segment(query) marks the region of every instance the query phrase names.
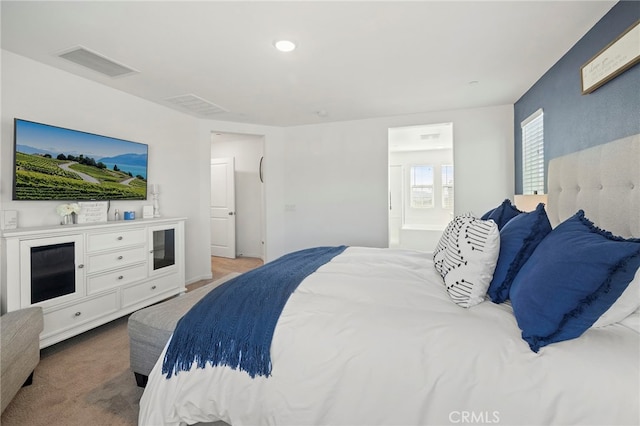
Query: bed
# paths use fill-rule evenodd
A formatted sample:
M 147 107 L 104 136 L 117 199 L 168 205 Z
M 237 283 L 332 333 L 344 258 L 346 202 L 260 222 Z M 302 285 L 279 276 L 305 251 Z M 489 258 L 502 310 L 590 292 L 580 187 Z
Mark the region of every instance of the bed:
M 589 425 L 640 424 L 640 239 L 640 138 L 639 134 L 552 160 L 549 165 L 548 208 L 524 213 L 504 202 L 481 218 L 465 214 L 453 220 L 434 254 L 398 249 L 348 247 L 304 278 L 290 295 L 277 320 L 270 347 L 270 368 L 267 374 L 249 374 L 246 370 L 208 363 L 163 375 L 163 364 L 168 345 L 152 371 L 140 403 L 140 425 L 178 425 L 221 420 L 234 426 L 266 424 L 289 425 L 349 425 L 538 424 Z M 606 242 L 606 261 L 612 262 L 605 284 L 599 283 L 586 304 L 580 295 L 580 309 L 565 312 L 559 329 L 542 339 L 536 332 L 552 320 L 530 315 L 529 304 L 544 310 L 575 297 L 557 290 L 564 282 L 547 285 L 542 296 L 529 288 L 537 273 L 548 283 L 550 275 L 564 278 L 583 273 L 580 280 L 588 281 L 601 259 L 593 260 L 592 237 Z M 498 271 L 509 244 L 494 243 L 515 228 L 515 218 L 545 227 L 547 218 L 550 226 L 538 239 L 519 234 L 521 244 L 507 266 Z M 452 240 L 474 238 L 472 254 L 482 253 L 474 268 L 458 272 L 447 255 Z M 566 253 L 579 253 L 565 262 L 576 262 L 568 274 L 553 263 Z M 488 281 L 487 286 L 460 292 L 462 282 Z M 510 283 L 510 288 L 492 285 L 499 274 Z M 564 238 L 564 232 L 579 239 L 557 242 L 553 238 Z M 474 242 L 481 232 L 485 245 Z M 618 257 L 611 253 L 624 246 Z M 557 247 L 561 254 L 548 255 Z M 592 250 L 585 256 L 583 246 Z M 493 297 L 506 299 L 498 304 Z

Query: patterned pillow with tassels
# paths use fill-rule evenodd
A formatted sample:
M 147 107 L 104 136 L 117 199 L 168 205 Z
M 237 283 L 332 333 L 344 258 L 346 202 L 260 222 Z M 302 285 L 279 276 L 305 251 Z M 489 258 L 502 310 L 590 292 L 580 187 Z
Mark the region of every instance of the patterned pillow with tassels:
M 446 254 L 448 246 L 456 243 L 453 231 L 454 229 L 463 218 L 471 218 L 476 217 L 470 212 L 469 212 L 456 217 L 452 220 L 445 229 L 434 251 L 433 258 L 435 267 L 439 274 L 444 278 L 448 269 L 445 265 Z

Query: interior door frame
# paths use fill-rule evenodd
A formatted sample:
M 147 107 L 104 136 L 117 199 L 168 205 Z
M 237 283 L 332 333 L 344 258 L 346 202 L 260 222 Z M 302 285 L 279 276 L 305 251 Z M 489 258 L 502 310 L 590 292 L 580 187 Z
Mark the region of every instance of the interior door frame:
M 261 134 L 241 133 L 226 132 L 213 130 L 211 134 L 211 143 L 212 145 L 218 142 L 228 142 L 233 144 L 235 139 L 244 139 L 242 138 L 255 139 L 259 145 L 259 155 L 261 159 L 256 161 L 255 168 L 256 173 L 260 182 L 260 193 L 255 200 L 259 203 L 260 207 L 259 228 L 260 235 L 258 240 L 254 240 L 254 243 L 259 242 L 260 248 L 253 247 L 259 251 L 259 253 L 249 253 L 248 256 L 258 256 L 264 261 L 266 257 L 266 191 L 267 180 L 266 172 L 268 162 L 265 151 L 265 135 Z M 238 181 L 236 184 L 236 196 L 237 200 L 236 205 L 237 210 L 243 208 L 237 204 L 239 198 L 241 197 L 242 189 L 238 187 Z M 236 157 L 236 169 L 238 169 L 238 163 L 242 161 L 242 156 Z M 241 237 L 241 229 L 236 232 L 236 239 Z M 212 146 L 211 153 L 211 157 L 214 158 L 214 151 Z M 231 156 L 230 155 L 215 155 L 216 157 Z M 238 216 L 244 213 L 236 210 Z M 245 253 L 238 253 L 242 257 Z M 252 166 L 250 170 L 254 170 Z

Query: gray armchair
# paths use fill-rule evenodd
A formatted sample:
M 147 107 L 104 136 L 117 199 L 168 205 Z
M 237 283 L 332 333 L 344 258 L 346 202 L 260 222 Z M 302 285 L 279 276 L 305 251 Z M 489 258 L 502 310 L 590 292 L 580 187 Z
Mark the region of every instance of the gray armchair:
M 39 336 L 43 329 L 43 313 L 41 307 L 31 307 L 6 313 L 0 317 L 0 364 L 1 368 L 0 385 L 1 392 L 0 399 L 2 413 L 22 386 L 31 384 L 34 370 L 40 359 Z

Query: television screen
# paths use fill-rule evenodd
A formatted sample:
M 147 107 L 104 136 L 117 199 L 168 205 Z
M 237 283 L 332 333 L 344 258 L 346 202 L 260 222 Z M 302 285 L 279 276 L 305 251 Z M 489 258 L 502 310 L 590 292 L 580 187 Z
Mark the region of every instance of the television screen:
M 15 148 L 13 200 L 145 200 L 147 196 L 147 173 L 148 145 L 15 118 L 14 136 Z

